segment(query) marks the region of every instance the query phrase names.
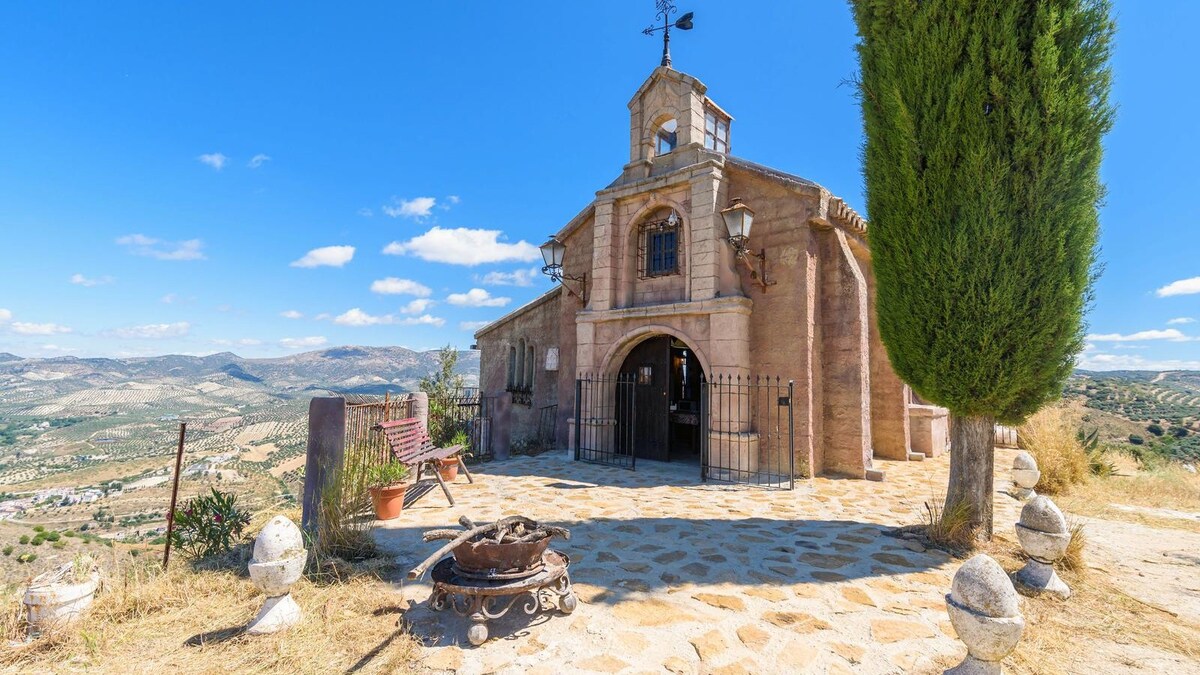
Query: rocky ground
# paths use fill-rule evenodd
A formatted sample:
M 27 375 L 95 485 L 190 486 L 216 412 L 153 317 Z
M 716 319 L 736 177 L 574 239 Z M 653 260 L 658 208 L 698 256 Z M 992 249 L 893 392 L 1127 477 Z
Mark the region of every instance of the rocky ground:
M 461 477 L 454 487 L 457 506 L 449 507 L 439 492 L 430 493 L 398 519 L 380 525 L 377 538 L 407 569 L 434 550 L 419 539 L 424 529 L 453 525 L 461 514 L 483 523 L 515 512 L 571 528 L 573 539 L 555 545 L 572 556 L 571 575 L 582 604 L 570 617 L 552 611 L 531 619 L 518 611 L 490 624 L 492 639 L 475 649 L 465 640 L 469 620 L 428 609 L 429 578 L 402 589 L 412 605 L 405 618 L 424 644 L 424 667 L 468 673 L 499 672 L 553 673 L 566 671 L 710 673 L 769 672 L 930 672 L 955 662 L 965 651 L 948 622 L 943 597 L 961 560 L 894 535 L 896 527 L 920 522 L 926 500 L 935 499 L 946 483 L 947 457 L 917 463 L 879 462 L 887 477 L 882 483 L 821 478 L 803 482 L 793 492 L 701 483 L 695 466 L 640 463 L 636 472 L 575 463 L 557 453 L 488 465 L 470 486 Z M 1200 612 L 1195 542 L 1125 523 L 1089 521 L 1094 566 L 1127 580 L 1130 595 L 1188 617 Z M 1200 666 L 1170 654 L 1133 645 L 1110 644 L 1097 651 L 1088 672 L 1136 672 L 1139 661 L 1152 667 L 1143 672 L 1200 672 Z M 996 518 L 998 533 L 1017 520 L 1019 503 L 998 493 Z M 1011 466 L 1011 451 L 998 452 L 998 467 Z

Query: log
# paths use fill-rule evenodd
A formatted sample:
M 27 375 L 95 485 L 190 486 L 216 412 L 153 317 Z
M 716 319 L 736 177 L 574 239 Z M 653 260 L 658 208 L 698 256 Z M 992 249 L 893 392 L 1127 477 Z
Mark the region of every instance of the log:
M 444 529 L 429 530 L 423 534 L 423 541 L 428 542 L 443 539 L 453 539 L 463 532 L 462 530 Z
M 430 565 L 434 563 L 456 547 L 474 537 L 497 529 L 502 521 L 495 523 L 480 526 L 464 531 L 451 541 L 440 548 L 416 567 L 409 571 L 406 577 L 410 580 L 415 580 L 421 578 Z

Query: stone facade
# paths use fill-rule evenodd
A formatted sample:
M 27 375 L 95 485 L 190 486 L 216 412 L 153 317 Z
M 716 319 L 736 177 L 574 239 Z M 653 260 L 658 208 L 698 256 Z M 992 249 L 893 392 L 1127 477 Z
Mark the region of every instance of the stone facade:
M 708 98 L 702 82 L 664 66 L 656 69 L 631 100 L 631 160 L 617 178 L 555 236 L 567 247 L 563 271 L 586 281 L 571 281 L 475 333 L 481 353 L 482 394 L 499 398 L 493 435 L 519 438 L 530 435 L 544 406 L 557 404 L 555 444 L 566 448 L 573 439 L 574 381 L 581 373 L 617 374 L 635 347 L 656 336 L 670 336 L 672 345 L 687 346 L 706 377 L 768 375 L 794 381 L 794 449 L 797 472 L 866 477 L 874 457 L 905 460 L 915 445 L 936 446 L 938 441 L 915 437 L 909 422 L 910 392 L 892 370 L 880 340 L 873 311 L 874 283 L 865 221 L 819 184 L 733 157 L 727 153 L 731 117 Z M 762 254 L 767 286 L 759 282 L 757 258 L 737 259 L 720 212 L 737 196 L 756 213 L 747 247 L 752 255 Z M 665 222 L 675 217 L 676 259 L 670 274 L 649 274 L 647 224 Z M 531 406 L 513 405 L 509 384 L 512 355 L 523 345 L 535 345 L 536 363 Z M 735 428 L 711 433 L 710 441 L 752 453 L 758 433 L 751 420 L 739 420 Z M 545 370 L 545 356 L 557 346 L 557 370 Z M 919 433 L 946 436 L 944 428 L 922 428 Z M 724 146 L 713 135 L 724 124 Z

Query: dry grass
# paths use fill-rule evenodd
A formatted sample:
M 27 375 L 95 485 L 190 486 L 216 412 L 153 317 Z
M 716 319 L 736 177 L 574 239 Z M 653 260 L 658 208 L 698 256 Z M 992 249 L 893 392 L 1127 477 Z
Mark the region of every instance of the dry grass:
M 1200 475 L 1189 472 L 1176 463 L 1167 463 L 1146 469 L 1138 469 L 1127 460 L 1120 467 L 1120 474 L 1104 478 L 1092 477 L 1072 487 L 1055 500 L 1064 510 L 1076 514 L 1137 523 L 1159 528 L 1171 528 L 1200 532 L 1200 520 L 1194 516 L 1200 512 Z
M 975 529 L 971 524 L 973 509 L 970 503 L 964 500 L 952 505 L 947 510 L 944 506 L 945 499 L 936 497 L 925 503 L 926 519 L 923 532 L 931 545 L 955 553 L 961 553 L 973 549 L 975 540 Z
M 1064 555 L 1058 564 L 1064 569 L 1080 574 L 1086 573 L 1085 551 L 1088 539 L 1082 523 L 1072 521 L 1068 523 L 1071 537 Z
M 110 579 L 86 617 L 72 629 L 44 638 L 22 648 L 0 650 L 0 669 L 21 672 L 123 672 L 252 673 L 281 672 L 293 673 L 344 672 L 404 672 L 414 670 L 416 652 L 414 640 L 398 626 L 402 611 L 398 594 L 391 594 L 380 579 L 367 573 L 338 583 L 320 584 L 302 578 L 292 592 L 306 614 L 302 623 L 283 633 L 252 638 L 240 632 L 261 606 L 262 597 L 248 580 L 233 570 L 199 571 L 180 564 L 164 574 L 153 565 L 126 569 L 120 578 Z M 19 598 L 13 594 L 5 598 L 0 623 L 4 640 L 22 637 L 24 630 Z
M 1089 475 L 1089 459 L 1085 450 L 1078 438 L 1079 421 L 1068 405 L 1060 402 L 1045 407 L 1030 417 L 1019 429 L 1020 446 L 1033 455 L 1041 472 L 1041 477 L 1035 489 L 1040 493 L 1055 495 L 1063 492 L 1070 486 L 1084 481 Z
M 1060 570 L 1060 575 L 1072 590 L 1072 597 L 1064 602 L 1048 596 L 1023 598 L 1022 609 L 1027 628 L 1015 652 L 1006 661 L 1006 673 L 1046 675 L 1084 672 L 1095 663 L 1095 649 L 1105 648 L 1110 656 L 1114 646 L 1133 645 L 1180 659 L 1200 660 L 1200 624 L 1177 616 L 1171 611 L 1134 598 L 1122 591 L 1109 575 Z M 998 560 L 1011 574 L 1025 563 L 1011 542 L 997 540 L 986 547 L 986 552 Z

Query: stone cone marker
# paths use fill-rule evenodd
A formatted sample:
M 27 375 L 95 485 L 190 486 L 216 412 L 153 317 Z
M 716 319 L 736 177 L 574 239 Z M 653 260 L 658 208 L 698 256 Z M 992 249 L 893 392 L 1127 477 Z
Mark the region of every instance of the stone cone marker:
M 1070 542 L 1071 536 L 1064 516 L 1059 508 L 1047 497 L 1039 495 L 1030 500 L 1022 509 L 1020 519 L 1016 526 L 1016 533 L 1023 550 L 1030 558 L 1029 562 L 1013 576 L 1013 580 L 1021 591 L 1030 595 L 1048 593 L 1065 600 L 1071 596 L 1070 589 L 1055 572 L 1053 563 L 1062 558 Z
M 253 557 L 249 565 L 250 577 L 254 584 L 268 596 L 258 614 L 245 631 L 252 635 L 272 633 L 286 628 L 300 621 L 302 617 L 302 611 L 290 594 L 290 587 L 301 577 L 307 558 L 307 552 L 303 546 L 303 539 L 300 529 L 290 520 L 283 516 L 276 516 L 269 521 L 255 540 Z
M 951 593 L 945 597 L 950 620 L 958 636 L 967 646 L 968 654 L 960 664 L 946 671 L 947 675 L 997 675 L 1002 673 L 1002 661 L 1016 646 L 1024 630 L 1025 622 L 1019 611 L 1017 593 L 1003 568 L 993 559 L 985 554 L 978 554 L 962 565 L 953 577 Z
M 1013 485 L 1010 494 L 1021 501 L 1037 495 L 1033 489 L 1040 479 L 1041 474 L 1035 459 L 1028 452 L 1022 451 L 1015 456 L 1011 474 Z

